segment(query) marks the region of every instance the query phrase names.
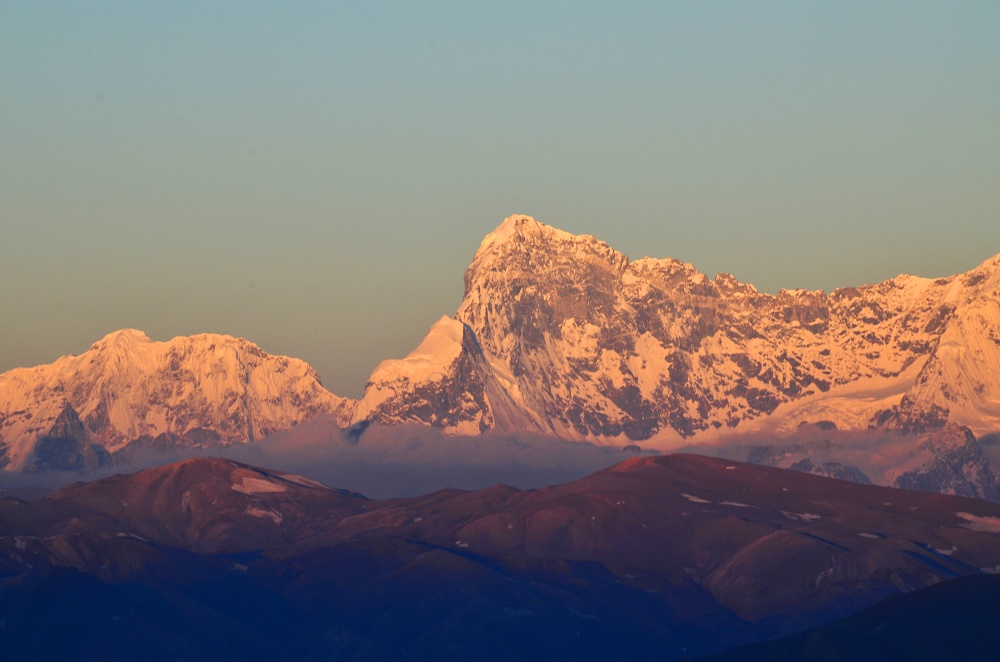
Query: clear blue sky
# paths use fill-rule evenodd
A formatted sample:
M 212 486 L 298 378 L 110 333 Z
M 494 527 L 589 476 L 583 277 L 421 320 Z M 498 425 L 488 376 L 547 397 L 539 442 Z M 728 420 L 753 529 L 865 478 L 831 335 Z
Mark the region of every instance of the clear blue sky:
M 407 354 L 437 317 L 455 312 L 462 293 L 462 275 L 482 237 L 511 213 L 525 213 L 570 232 L 593 234 L 629 256 L 679 257 L 711 275 L 724 270 L 769 292 L 784 287 L 833 288 L 882 280 L 903 272 L 937 276 L 968 270 L 1000 249 L 1000 2 L 568 2 L 562 3 L 376 2 L 0 2 L 0 371 L 80 352 L 112 329 L 135 326 L 157 340 L 201 332 L 229 333 L 310 362 L 337 394 L 357 395 L 378 360 Z

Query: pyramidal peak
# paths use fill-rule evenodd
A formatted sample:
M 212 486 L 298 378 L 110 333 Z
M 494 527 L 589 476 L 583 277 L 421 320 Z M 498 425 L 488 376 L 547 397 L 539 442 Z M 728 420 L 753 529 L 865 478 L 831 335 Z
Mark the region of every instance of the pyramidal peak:
M 531 216 L 518 214 L 514 214 L 506 218 L 494 231 L 487 234 L 481 243 L 480 250 L 488 248 L 496 244 L 502 243 L 516 236 L 520 236 L 541 230 L 545 226 L 537 221 Z
M 527 215 L 515 214 L 508 217 L 493 231 L 484 238 L 477 253 L 477 257 L 499 246 L 512 240 L 541 239 L 552 241 L 575 242 L 581 241 L 590 242 L 598 241 L 591 235 L 576 235 L 542 223 Z
M 511 215 L 499 227 L 484 238 L 465 274 L 466 297 L 471 292 L 470 287 L 503 273 L 549 271 L 574 262 L 600 263 L 617 272 L 623 272 L 629 264 L 628 258 L 591 235 L 576 235 L 539 222 L 527 215 Z M 467 323 L 461 311 L 455 317 Z

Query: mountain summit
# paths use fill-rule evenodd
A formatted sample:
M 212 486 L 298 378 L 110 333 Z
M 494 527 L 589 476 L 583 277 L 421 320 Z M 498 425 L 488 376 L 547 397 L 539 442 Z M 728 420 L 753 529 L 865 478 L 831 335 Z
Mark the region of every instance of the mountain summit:
M 108 460 L 107 454 L 138 440 L 180 443 L 186 445 L 248 443 L 326 412 L 346 424 L 351 401 L 333 395 L 323 388 L 315 371 L 299 359 L 269 355 L 249 341 L 224 335 L 206 334 L 175 338 L 168 342 L 152 342 L 141 330 L 125 329 L 107 335 L 79 356 L 64 356 L 52 364 L 11 370 L 0 375 L 0 465 L 8 470 L 74 469 Z
M 712 279 L 679 260 L 645 258 L 633 261 L 592 236 L 575 236 L 519 214 L 508 218 L 483 240 L 465 275 L 465 296 L 452 322 L 452 344 L 432 361 L 437 367 L 433 373 L 387 375 L 382 364 L 370 382 L 352 421 L 421 422 L 459 433 L 490 429 L 530 429 L 576 439 L 646 441 L 664 445 L 736 431 L 792 431 L 802 424 L 822 422 L 844 429 L 884 428 L 916 433 L 955 422 L 983 434 L 1000 428 L 1000 255 L 967 273 L 937 280 L 904 275 L 876 284 L 832 291 L 783 290 L 771 296 L 724 273 Z M 440 321 L 427 338 L 440 334 Z

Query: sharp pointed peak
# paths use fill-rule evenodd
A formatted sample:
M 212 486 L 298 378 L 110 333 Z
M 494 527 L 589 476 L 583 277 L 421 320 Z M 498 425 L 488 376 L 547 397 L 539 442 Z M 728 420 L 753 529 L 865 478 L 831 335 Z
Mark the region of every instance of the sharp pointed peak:
M 481 245 L 480 250 L 496 244 L 500 244 L 515 236 L 523 236 L 527 233 L 532 233 L 547 227 L 530 216 L 519 214 L 515 214 L 508 217 L 493 231 L 486 236 Z
M 493 231 L 485 236 L 476 255 L 482 255 L 491 251 L 495 248 L 515 239 L 542 238 L 549 240 L 554 240 L 574 242 L 598 242 L 592 235 L 576 235 L 538 221 L 532 216 L 520 214 L 515 214 L 508 217 Z
M 513 214 L 504 219 L 504 220 L 497 229 L 497 231 L 507 228 L 517 228 L 525 226 L 542 226 L 543 224 L 538 221 L 533 217 L 529 215 L 519 214 Z

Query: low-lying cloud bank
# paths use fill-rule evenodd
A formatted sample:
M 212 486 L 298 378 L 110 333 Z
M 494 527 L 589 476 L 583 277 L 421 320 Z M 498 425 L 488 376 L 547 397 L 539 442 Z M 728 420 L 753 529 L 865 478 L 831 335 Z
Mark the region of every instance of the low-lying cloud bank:
M 35 497 L 74 481 L 89 481 L 117 473 L 128 473 L 192 457 L 210 456 L 225 457 L 254 466 L 299 474 L 333 487 L 351 490 L 376 499 L 412 496 L 448 487 L 473 490 L 501 483 L 520 488 L 530 488 L 572 481 L 620 462 L 639 451 L 564 440 L 541 435 L 489 433 L 474 437 L 448 436 L 437 429 L 419 425 L 368 428 L 360 438 L 353 439 L 328 419 L 322 417 L 285 432 L 277 433 L 257 443 L 209 449 L 192 449 L 178 453 L 139 450 L 128 465 L 79 473 L 17 474 L 0 475 L 0 495 Z
M 207 456 L 224 457 L 262 468 L 299 474 L 335 488 L 352 490 L 376 499 L 413 496 L 448 487 L 474 491 L 500 483 L 520 488 L 532 488 L 572 481 L 617 463 L 640 451 L 637 447 L 603 446 L 528 433 L 488 433 L 477 436 L 448 436 L 438 429 L 415 424 L 389 427 L 373 425 L 356 438 L 342 430 L 329 418 L 321 417 L 285 432 L 277 433 L 255 444 L 163 452 L 146 448 L 137 450 L 127 465 L 108 467 L 85 473 L 0 474 L 0 496 L 36 497 L 75 481 L 89 481 L 116 473 L 128 473 L 192 457 Z M 925 491 L 950 493 L 1000 501 L 1000 436 L 992 435 L 976 440 L 958 427 L 913 436 L 881 431 L 843 431 L 814 425 L 800 427 L 792 436 L 780 437 L 763 433 L 737 435 L 676 450 L 786 468 L 838 478 Z
M 622 461 L 631 455 L 618 447 L 604 447 L 538 435 L 489 433 L 474 437 L 448 436 L 437 429 L 420 426 L 371 427 L 355 442 L 333 426 L 319 419 L 288 432 L 276 434 L 259 444 L 227 449 L 223 456 L 250 464 L 288 471 L 309 477 L 331 486 L 353 490 L 374 498 L 412 496 L 447 487 L 473 490 L 501 483 L 520 488 L 538 487 L 577 479 Z

